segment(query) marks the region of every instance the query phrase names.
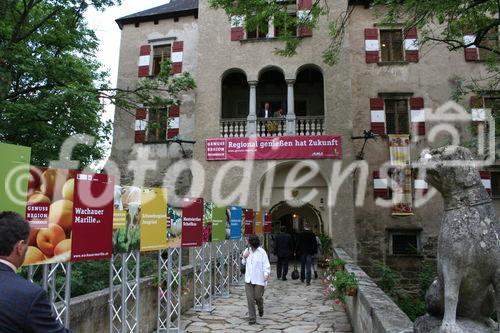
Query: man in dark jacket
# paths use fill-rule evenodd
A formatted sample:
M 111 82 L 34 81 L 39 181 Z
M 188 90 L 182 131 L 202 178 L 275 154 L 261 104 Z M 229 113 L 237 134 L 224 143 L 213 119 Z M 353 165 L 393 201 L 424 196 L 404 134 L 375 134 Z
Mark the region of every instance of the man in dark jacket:
M 40 287 L 17 275 L 16 271 L 23 263 L 28 246 L 28 239 L 30 231 L 30 226 L 21 216 L 12 212 L 0 212 L 0 333 L 70 333 L 54 318 L 46 292 Z
M 286 227 L 281 225 L 281 233 L 275 236 L 275 245 L 274 254 L 278 257 L 277 266 L 277 278 L 285 281 L 288 279 L 286 278 L 288 271 L 289 258 L 293 253 L 293 242 L 292 238 L 290 234 L 286 233 Z
M 305 279 L 307 285 L 310 285 L 311 277 L 311 273 L 312 257 L 316 254 L 318 249 L 316 237 L 314 233 L 310 229 L 309 224 L 305 223 L 304 226 L 304 231 L 298 235 L 297 252 L 300 256 L 301 260 L 301 269 L 300 278 L 303 283 Z

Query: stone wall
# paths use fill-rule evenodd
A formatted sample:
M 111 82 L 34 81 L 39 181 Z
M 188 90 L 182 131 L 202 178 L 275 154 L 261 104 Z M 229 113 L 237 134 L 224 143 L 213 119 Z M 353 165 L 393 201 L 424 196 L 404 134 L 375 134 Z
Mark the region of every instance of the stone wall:
M 346 262 L 346 271 L 353 272 L 357 275 L 359 284 L 356 296 L 347 298 L 347 304 L 346 309 L 350 318 L 353 329 L 355 333 L 400 333 L 413 332 L 413 325 L 409 318 L 402 311 L 369 277 L 361 268 L 357 266 L 349 255 L 342 248 L 334 248 L 334 255 L 342 259 Z
M 109 288 L 99 291 L 76 297 L 71 300 L 71 309 L 70 328 L 75 333 L 89 333 L 87 332 L 102 333 L 109 332 L 110 327 L 109 296 Z M 140 290 L 140 333 L 149 333 L 155 331 L 157 324 L 157 304 L 158 294 L 155 277 L 141 279 Z M 187 278 L 187 284 L 189 292 L 181 296 L 182 308 L 182 313 L 193 307 L 193 290 L 192 286 L 193 280 L 193 266 L 183 266 L 183 279 Z

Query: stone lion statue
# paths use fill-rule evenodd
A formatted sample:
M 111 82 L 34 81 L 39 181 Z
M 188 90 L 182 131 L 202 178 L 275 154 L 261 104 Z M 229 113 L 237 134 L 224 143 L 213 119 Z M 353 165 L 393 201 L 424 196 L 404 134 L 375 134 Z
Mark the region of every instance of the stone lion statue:
M 422 152 L 420 161 L 422 168 L 426 169 L 426 180 L 440 192 L 444 201 L 444 210 L 440 228 L 438 244 L 438 276 L 426 293 L 427 315 L 416 319 L 414 332 L 467 333 L 471 332 L 480 333 L 500 332 L 499 325 L 490 319 L 495 310 L 500 319 L 500 225 L 490 197 L 483 185 L 478 170 L 472 165 L 473 157 L 468 149 L 457 146 L 448 146 Z

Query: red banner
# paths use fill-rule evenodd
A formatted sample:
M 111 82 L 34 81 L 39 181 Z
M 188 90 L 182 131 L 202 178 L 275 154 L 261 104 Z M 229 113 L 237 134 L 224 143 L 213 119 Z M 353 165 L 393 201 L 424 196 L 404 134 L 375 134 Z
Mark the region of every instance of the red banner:
M 254 224 L 254 213 L 252 209 L 245 209 L 245 213 L 244 211 L 245 217 L 245 236 L 255 235 Z
M 291 159 L 341 159 L 341 136 L 283 136 L 281 137 L 252 137 L 209 139 L 206 140 L 206 160 L 210 161 L 225 160 L 268 160 Z
M 203 222 L 204 206 L 204 202 L 202 198 L 195 199 L 185 199 L 185 205 L 182 211 L 182 234 L 181 247 L 195 247 L 202 246 L 203 242 Z
M 272 232 L 272 217 L 271 213 L 265 213 L 264 222 L 264 233 L 267 234 L 271 234 Z
M 111 257 L 112 251 L 113 213 L 114 181 L 112 177 L 105 174 L 87 174 L 81 173 L 76 175 L 74 190 L 73 225 L 72 230 L 71 261 L 77 261 L 106 259 Z

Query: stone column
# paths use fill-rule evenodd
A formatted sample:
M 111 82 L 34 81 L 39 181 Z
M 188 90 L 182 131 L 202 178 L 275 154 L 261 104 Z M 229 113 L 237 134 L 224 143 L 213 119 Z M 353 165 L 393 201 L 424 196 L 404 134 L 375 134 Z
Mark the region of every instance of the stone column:
M 247 119 L 247 125 L 246 132 L 247 130 L 246 136 L 252 136 L 256 135 L 257 129 L 257 112 L 256 107 L 257 109 L 256 96 L 256 88 L 258 81 L 249 81 L 250 92 L 249 95 L 249 113 Z
M 287 103 L 286 126 L 286 135 L 295 135 L 296 131 L 295 125 L 296 121 L 296 118 L 294 110 L 294 86 L 295 80 L 293 79 L 288 79 L 286 80 L 287 86 Z

